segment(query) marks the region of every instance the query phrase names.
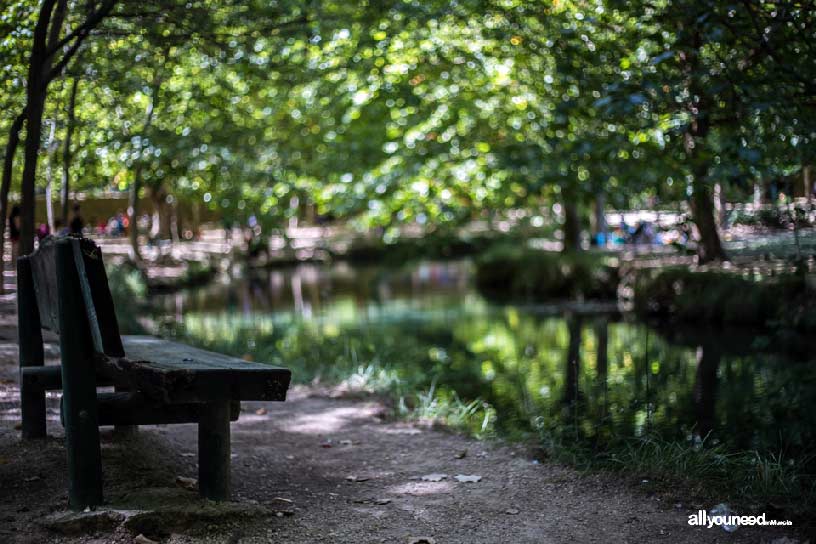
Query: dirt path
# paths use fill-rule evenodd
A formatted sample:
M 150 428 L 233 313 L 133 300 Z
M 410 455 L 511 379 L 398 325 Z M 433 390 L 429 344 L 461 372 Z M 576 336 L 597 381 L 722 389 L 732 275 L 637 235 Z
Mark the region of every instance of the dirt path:
M 570 469 L 548 463 L 536 464 L 523 447 L 475 441 L 455 434 L 382 419 L 383 406 L 374 400 L 339 398 L 312 389 L 296 387 L 287 403 L 244 403 L 241 420 L 233 425 L 233 483 L 239 512 L 177 528 L 178 517 L 160 520 L 151 537 L 169 543 L 374 543 L 378 542 L 497 543 L 626 542 L 762 542 L 791 543 L 780 530 L 742 528 L 732 535 L 718 528 L 700 529 L 687 526 L 687 516 L 697 508 L 712 506 L 680 503 L 639 491 L 605 476 L 582 476 Z M 44 528 L 42 522 L 49 514 L 66 509 L 66 470 L 58 397 L 49 397 L 48 440 L 24 443 L 15 427 L 19 420 L 19 394 L 16 382 L 16 331 L 13 305 L 7 297 L 0 301 L 0 543 L 81 542 L 85 543 L 134 542 L 134 534 L 121 526 L 64 536 Z M 161 489 L 178 492 L 176 476 L 196 477 L 196 429 L 194 425 L 143 427 L 134 439 L 121 439 L 104 430 L 103 456 L 106 497 L 112 500 L 129 492 Z M 457 475 L 481 475 L 477 483 L 460 483 L 453 478 Z M 448 476 L 438 481 L 425 481 L 421 477 L 436 473 Z M 189 504 L 197 505 L 195 493 L 183 491 Z M 58 354 L 53 343 L 46 351 L 51 358 Z

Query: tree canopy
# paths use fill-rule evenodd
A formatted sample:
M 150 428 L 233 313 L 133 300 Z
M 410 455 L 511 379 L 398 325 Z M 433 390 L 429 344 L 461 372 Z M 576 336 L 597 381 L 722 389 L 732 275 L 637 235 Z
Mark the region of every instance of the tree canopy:
M 565 242 L 573 244 L 593 201 L 621 207 L 653 198 L 665 203 L 689 202 L 704 259 L 724 258 L 713 211 L 712 188 L 793 173 L 814 161 L 816 74 L 816 11 L 801 3 L 751 0 L 702 3 L 689 0 L 626 1 L 610 0 L 501 0 L 345 2 L 232 2 L 208 1 L 127 3 L 112 1 L 14 0 L 0 10 L 1 139 L 10 182 L 19 180 L 24 200 L 49 183 L 76 190 L 107 189 L 149 195 L 158 202 L 195 201 L 241 221 L 252 215 L 271 227 L 292 213 L 291 199 L 313 202 L 320 213 L 385 228 L 409 221 L 439 229 L 507 209 L 541 210 L 565 221 Z M 13 154 L 23 124 L 27 143 L 24 158 Z M 63 176 L 50 182 L 42 164 L 51 161 Z

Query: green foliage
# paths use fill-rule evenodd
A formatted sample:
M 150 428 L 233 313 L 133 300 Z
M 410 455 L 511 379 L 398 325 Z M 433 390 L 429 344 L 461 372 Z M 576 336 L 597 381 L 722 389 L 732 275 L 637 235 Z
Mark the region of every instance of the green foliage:
M 358 262 L 366 262 L 375 261 L 380 263 L 401 265 L 415 260 L 426 259 L 436 260 L 458 258 L 480 254 L 497 243 L 506 243 L 512 237 L 480 236 L 464 237 L 454 232 L 431 233 L 421 237 L 400 237 L 393 241 L 388 242 L 380 239 L 358 239 L 339 257 Z
M 325 217 L 354 219 L 363 228 L 413 223 L 433 230 L 522 208 L 534 215 L 567 198 L 585 214 L 590 200 L 603 193 L 613 207 L 682 201 L 693 178 L 740 187 L 749 179 L 788 175 L 814 160 L 814 57 L 806 29 L 814 27 L 812 9 L 752 0 L 739 7 L 682 0 L 620 2 L 615 0 L 414 2 L 388 1 L 367 5 L 332 1 L 313 4 L 291 1 L 237 5 L 214 0 L 160 2 L 146 1 L 138 9 L 121 2 L 88 39 L 62 79 L 51 84 L 45 119 L 55 127 L 55 144 L 65 141 L 71 81 L 80 79 L 70 176 L 76 189 L 130 190 L 139 174 L 149 196 L 195 201 L 240 222 L 254 215 L 265 228 L 278 228 L 298 210 L 294 202 L 312 202 Z M 37 2 L 15 0 L 0 10 L 0 70 L 3 76 L 0 140 L 25 101 L 24 81 Z M 77 27 L 85 13 L 71 4 L 65 28 Z
M 573 465 L 585 470 L 606 471 L 631 475 L 630 479 L 648 483 L 649 488 L 659 491 L 671 488 L 678 494 L 692 495 L 698 500 L 730 503 L 738 507 L 753 507 L 757 504 L 784 510 L 790 515 L 805 517 L 810 515 L 816 505 L 816 488 L 811 478 L 806 478 L 808 459 L 788 459 L 779 454 L 761 454 L 757 451 L 731 452 L 723 444 L 705 440 L 688 443 L 666 440 L 655 434 L 637 438 L 621 439 L 619 444 L 604 452 L 588 448 L 580 443 L 565 440 L 544 430 L 541 437 L 545 452 L 553 459 Z
M 593 299 L 611 300 L 616 299 L 619 280 L 618 269 L 613 259 L 593 252 L 562 253 L 541 251 L 528 249 L 521 245 L 501 245 L 490 250 L 476 260 L 476 285 L 483 292 L 493 296 L 542 300 Z
M 144 329 L 137 319 L 139 312 L 135 309 L 141 306 L 144 310 L 145 304 L 145 299 L 148 289 L 146 280 L 141 270 L 125 261 L 114 266 L 108 263 L 106 269 L 109 286 L 114 303 L 118 323 L 121 334 L 134 334 L 145 333 Z
M 730 272 L 697 272 L 682 268 L 672 268 L 656 271 L 644 271 L 638 275 L 634 288 L 634 310 L 643 315 L 670 316 L 682 321 L 765 327 L 787 327 L 803 331 L 816 330 L 816 315 L 814 303 L 816 295 L 802 276 L 788 274 L 772 278 L 750 279 Z

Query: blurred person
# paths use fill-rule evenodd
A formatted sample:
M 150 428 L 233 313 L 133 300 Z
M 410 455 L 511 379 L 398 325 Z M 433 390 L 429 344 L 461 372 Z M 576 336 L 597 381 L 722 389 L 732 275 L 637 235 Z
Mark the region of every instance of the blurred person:
M 48 225 L 42 222 L 38 227 L 36 231 L 36 237 L 38 241 L 41 241 L 50 234 L 50 229 Z
M 8 219 L 8 226 L 9 236 L 11 243 L 11 259 L 12 265 L 16 267 L 16 260 L 19 255 L 19 246 L 21 231 L 20 232 L 21 212 L 19 205 L 14 205 L 11 210 Z
M 64 236 L 68 233 L 68 229 L 63 223 L 61 219 L 56 219 L 54 225 L 54 234 L 57 236 Z
M 80 206 L 78 203 L 73 205 L 73 217 L 69 224 L 69 230 L 70 234 L 82 235 L 85 224 L 83 219 L 80 213 Z

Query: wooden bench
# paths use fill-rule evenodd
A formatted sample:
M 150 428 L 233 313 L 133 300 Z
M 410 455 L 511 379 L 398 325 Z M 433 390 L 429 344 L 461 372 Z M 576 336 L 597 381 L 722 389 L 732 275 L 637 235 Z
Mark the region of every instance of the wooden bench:
M 18 309 L 22 426 L 23 437 L 27 440 L 46 436 L 45 390 L 62 390 L 61 419 L 65 429 L 69 479 L 69 507 L 79 509 L 102 504 L 102 476 L 99 425 L 127 426 L 145 424 L 198 423 L 199 489 L 202 496 L 216 501 L 229 499 L 230 443 L 230 422 L 238 418 L 241 400 L 284 401 L 291 377 L 289 369 L 249 362 L 149 336 L 120 336 L 100 248 L 88 238 L 46 238 L 35 253 L 18 259 Z M 44 366 L 42 328 L 59 334 L 60 366 Z M 97 392 L 100 386 L 114 386 L 114 392 Z

